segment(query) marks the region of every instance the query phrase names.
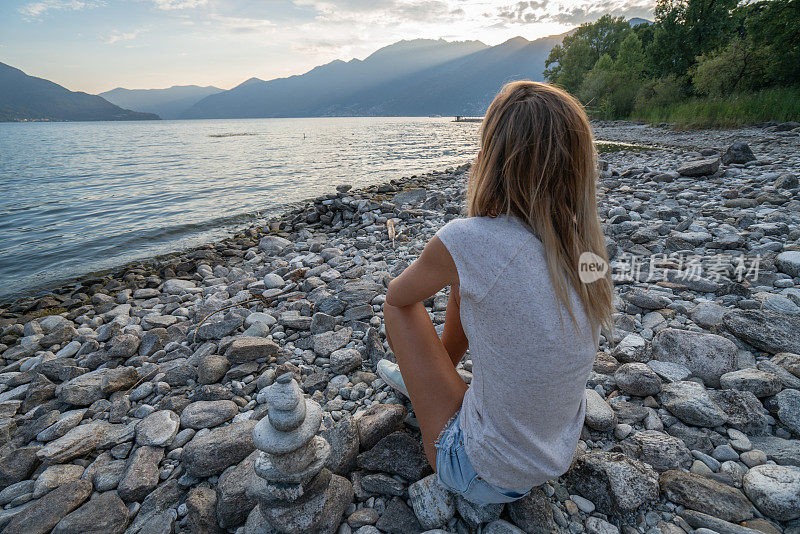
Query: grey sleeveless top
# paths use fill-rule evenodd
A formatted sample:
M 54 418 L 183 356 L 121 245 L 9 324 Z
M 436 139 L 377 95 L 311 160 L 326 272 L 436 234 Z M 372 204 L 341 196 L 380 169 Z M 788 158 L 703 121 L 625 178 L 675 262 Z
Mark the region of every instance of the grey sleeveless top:
M 577 333 L 567 310 L 558 304 L 548 273 L 543 246 L 525 223 L 513 216 L 479 217 L 452 220 L 438 231 L 437 235 L 451 254 L 458 271 L 460 292 L 460 315 L 473 365 L 473 378 L 463 400 L 461 418 L 467 454 L 479 475 L 488 482 L 511 490 L 527 490 L 565 472 L 570 465 L 584 421 L 585 409 L 584 389 L 596 354 L 597 342 L 578 296 L 572 290 L 572 308 L 581 330 Z

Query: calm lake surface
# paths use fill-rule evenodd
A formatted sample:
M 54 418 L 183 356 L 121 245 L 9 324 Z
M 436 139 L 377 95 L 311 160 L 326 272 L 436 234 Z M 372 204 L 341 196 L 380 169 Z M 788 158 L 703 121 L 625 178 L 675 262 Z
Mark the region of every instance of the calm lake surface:
M 478 123 L 454 123 L 451 118 L 318 118 L 314 119 L 268 119 L 70 123 L 0 123 L 0 300 L 15 297 L 78 275 L 212 241 L 262 216 L 279 211 L 286 204 L 334 191 L 336 185 L 346 183 L 358 187 L 469 162 L 477 148 Z

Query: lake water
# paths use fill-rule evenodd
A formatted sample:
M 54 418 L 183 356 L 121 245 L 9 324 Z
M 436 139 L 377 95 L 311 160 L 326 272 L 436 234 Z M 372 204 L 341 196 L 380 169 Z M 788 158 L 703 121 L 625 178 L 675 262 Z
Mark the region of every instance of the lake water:
M 286 204 L 334 191 L 337 184 L 346 183 L 358 187 L 469 162 L 476 152 L 478 123 L 453 123 L 451 118 L 317 118 L 313 119 L 269 119 L 71 123 L 0 123 L 0 300 L 18 296 L 71 277 L 211 241 L 261 216 L 276 212 Z

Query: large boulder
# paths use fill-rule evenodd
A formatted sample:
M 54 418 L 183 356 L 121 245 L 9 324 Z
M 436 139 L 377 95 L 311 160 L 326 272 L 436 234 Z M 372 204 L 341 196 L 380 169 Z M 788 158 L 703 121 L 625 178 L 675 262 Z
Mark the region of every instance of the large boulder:
M 92 483 L 86 480 L 78 480 L 61 486 L 48 493 L 40 499 L 34 501 L 26 508 L 15 516 L 2 532 L 5 534 L 48 534 L 68 514 L 80 506 L 92 493 Z
M 63 518 L 55 527 L 51 534 L 121 534 L 125 531 L 129 521 L 130 513 L 124 503 L 115 492 L 108 492 L 96 494 L 87 502 L 80 507 Z
M 362 453 L 357 458 L 357 465 L 364 469 L 400 475 L 407 480 L 418 480 L 431 471 L 422 446 L 417 439 L 405 432 L 397 431 L 381 439 L 373 448 Z
M 592 501 L 600 512 L 607 514 L 624 514 L 635 510 L 644 504 L 656 500 L 659 495 L 658 475 L 649 465 L 622 454 L 598 451 L 592 451 L 577 458 L 573 465 L 566 475 L 566 481 L 582 496 Z
M 756 158 L 749 146 L 743 142 L 735 142 L 726 150 L 721 159 L 722 163 L 726 165 L 735 164 L 744 164 L 756 160 Z
M 800 353 L 800 316 L 787 315 L 772 311 L 748 310 L 735 309 L 728 312 L 723 316 L 723 321 L 728 330 L 737 337 L 749 343 L 758 349 L 774 354 L 785 352 L 794 353 Z
M 661 401 L 664 407 L 680 420 L 688 425 L 704 427 L 713 427 L 723 424 L 727 419 L 727 414 L 716 404 L 712 401 L 707 390 L 699 383 L 688 381 L 681 381 L 664 385 L 663 389 L 660 395 Z
M 730 340 L 715 334 L 700 333 L 668 328 L 658 333 L 653 340 L 652 347 L 652 354 L 654 359 L 664 362 L 670 362 L 684 365 L 696 376 L 702 379 L 706 385 L 713 387 L 719 387 L 719 380 L 722 375 L 737 369 L 736 355 L 738 351 L 736 345 Z
M 248 420 L 234 423 L 198 433 L 184 448 L 182 460 L 188 474 L 200 478 L 204 478 L 221 473 L 225 468 L 239 463 L 254 451 L 253 432 L 257 421 Z
M 742 482 L 743 490 L 747 496 L 763 514 L 772 519 L 780 521 L 788 521 L 800 518 L 800 468 L 765 464 L 751 468 L 745 475 Z
M 627 455 L 642 461 L 650 465 L 658 471 L 663 471 L 674 469 L 688 468 L 692 462 L 692 457 L 691 453 L 682 440 L 664 433 L 654 430 L 646 430 L 637 433 L 621 442 L 620 447 Z
M 753 516 L 752 506 L 745 495 L 739 490 L 733 487 L 700 475 L 677 470 L 670 470 L 661 474 L 659 481 L 662 492 L 671 501 L 691 509 L 717 517 L 726 521 L 737 522 L 745 520 Z
M 410 485 L 408 490 L 412 508 L 422 528 L 428 530 L 444 527 L 455 514 L 456 510 L 456 501 L 455 496 L 440 484 L 436 474 L 432 474 Z
M 720 166 L 720 158 L 715 157 L 713 158 L 704 159 L 688 162 L 683 164 L 678 167 L 677 171 L 681 176 L 690 177 L 699 177 L 712 175 L 716 173 Z

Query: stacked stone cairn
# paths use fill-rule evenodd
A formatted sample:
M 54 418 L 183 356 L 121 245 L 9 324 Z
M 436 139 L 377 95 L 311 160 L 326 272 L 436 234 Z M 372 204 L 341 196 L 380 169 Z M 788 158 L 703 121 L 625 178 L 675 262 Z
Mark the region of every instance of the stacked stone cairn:
M 276 379 L 274 384 L 261 391 L 259 401 L 268 405 L 268 414 L 253 428 L 254 445 L 260 451 L 254 465 L 254 473 L 248 493 L 257 503 L 247 522 L 246 533 L 277 532 L 288 534 L 311 533 L 332 533 L 337 530 L 343 514 L 353 499 L 352 484 L 345 478 L 332 474 L 325 466 L 331 454 L 331 447 L 325 439 L 316 435 L 321 425 L 323 411 L 318 403 L 305 397 L 291 373 L 285 373 Z

